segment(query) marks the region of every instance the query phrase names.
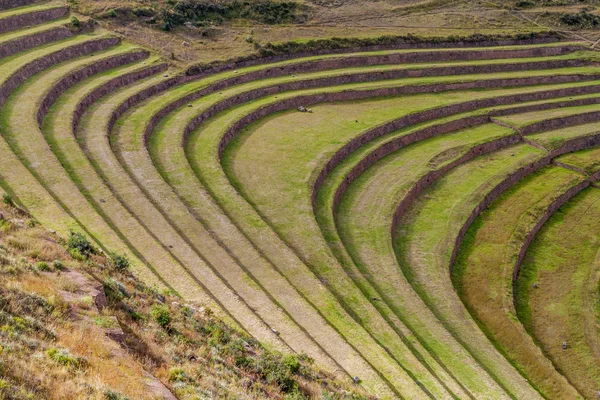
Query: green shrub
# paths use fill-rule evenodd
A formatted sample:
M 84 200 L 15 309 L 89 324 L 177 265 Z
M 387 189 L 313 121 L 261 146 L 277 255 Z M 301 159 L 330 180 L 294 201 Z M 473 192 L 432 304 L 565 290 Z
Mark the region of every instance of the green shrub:
M 4 204 L 9 207 L 14 207 L 15 205 L 14 201 L 13 200 L 10 195 L 6 194 L 3 194 L 2 199 Z
M 51 271 L 51 269 L 48 263 L 42 261 L 36 263 L 35 268 L 39 271 Z
M 96 254 L 97 252 L 93 245 L 89 241 L 86 236 L 81 233 L 70 231 L 69 233 L 69 237 L 67 241 L 67 247 L 71 250 L 77 251 L 76 252 L 85 258 L 92 254 Z
M 537 6 L 535 5 L 537 4 L 533 1 L 529 0 L 519 0 L 521 1 L 517 1 L 515 5 L 519 8 L 529 8 Z
M 583 10 L 576 14 L 564 14 L 560 17 L 560 21 L 564 24 L 575 27 L 584 28 L 592 28 L 600 26 L 600 16 L 595 15 Z
M 106 400 L 128 400 L 130 399 L 126 396 L 112 390 L 108 389 L 104 391 L 104 396 Z
M 286 368 L 293 374 L 297 374 L 299 370 L 301 365 L 297 357 L 291 354 L 290 354 L 283 356 L 283 363 Z
M 63 263 L 59 260 L 54 260 L 52 263 L 52 267 L 57 270 L 61 271 L 62 270 L 65 268 Z
M 122 271 L 127 270 L 130 266 L 130 262 L 128 258 L 124 255 L 120 255 L 116 253 L 110 253 L 109 258 L 112 266 L 116 269 L 120 271 Z
M 155 305 L 151 307 L 150 313 L 153 319 L 164 329 L 168 328 L 171 322 L 171 317 L 170 312 L 167 306 L 163 305 Z
M 107 11 L 106 14 L 107 17 L 113 18 L 117 17 L 117 14 L 115 10 L 113 9 L 111 9 Z
M 82 25 L 81 24 L 79 20 L 76 16 L 72 16 L 71 19 L 71 25 L 76 28 L 78 28 Z

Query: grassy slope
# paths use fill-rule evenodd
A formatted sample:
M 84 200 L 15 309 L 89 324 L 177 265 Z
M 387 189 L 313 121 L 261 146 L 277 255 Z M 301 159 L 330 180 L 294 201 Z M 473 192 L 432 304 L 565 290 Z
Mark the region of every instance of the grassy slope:
M 598 339 L 598 294 L 597 283 L 600 278 L 598 268 L 598 252 L 600 245 L 597 226 L 600 214 L 600 190 L 590 187 L 572 199 L 549 219 L 530 246 L 523 262 L 515 290 L 517 311 L 520 320 L 559 371 L 588 398 L 595 397 L 600 378 L 600 365 L 598 361 L 600 346 Z M 568 349 L 563 351 L 561 343 L 567 341 Z M 539 289 L 531 287 L 536 282 Z
M 195 29 L 181 28 L 169 33 L 158 31 L 136 21 L 130 22 L 119 19 L 104 19 L 102 24 L 124 35 L 134 41 L 161 52 L 165 59 L 175 53 L 176 62 L 182 64 L 228 58 L 255 53 L 254 44 L 244 40 L 248 37 L 263 45 L 269 42 L 276 43 L 293 40 L 302 42 L 314 39 L 337 37 L 377 37 L 381 35 L 415 34 L 421 36 L 469 35 L 476 32 L 490 34 L 541 31 L 548 29 L 523 20 L 497 4 L 480 2 L 459 2 L 443 0 L 421 1 L 392 0 L 336 1 L 301 1 L 312 6 L 311 19 L 304 24 L 276 25 L 262 25 L 242 20 L 206 29 Z M 76 7 L 78 11 L 90 15 L 101 13 L 112 8 L 145 7 L 149 5 L 137 1 L 117 2 L 113 0 L 94 1 L 79 0 Z M 182 45 L 185 40 L 190 45 Z
M 282 189 L 278 187 L 274 187 L 270 184 L 272 186 L 275 193 L 276 191 L 278 200 L 280 200 L 282 195 L 283 196 L 287 194 L 285 193 L 293 193 L 297 192 L 297 189 L 291 190 L 292 191 L 280 190 Z M 262 141 L 260 145 L 253 147 L 255 148 L 265 149 L 265 142 L 269 141 L 267 139 L 264 143 Z M 286 179 L 288 180 L 282 179 L 284 180 L 286 185 L 296 185 L 298 184 L 293 182 L 289 179 Z M 290 213 L 276 212 L 278 213 L 273 212 L 273 215 L 278 215 L 280 216 L 287 215 Z M 286 150 L 282 150 L 283 153 L 290 154 L 290 150 L 289 148 Z M 295 178 L 296 180 L 298 175 L 302 176 L 302 175 L 306 176 L 306 172 L 297 174 Z M 257 174 L 253 173 L 254 178 L 251 179 L 258 179 Z M 299 126 L 299 121 L 296 121 L 296 123 L 291 125 Z M 280 132 L 280 130 L 278 129 L 274 129 L 273 132 Z M 255 166 L 251 171 L 256 172 Z M 358 118 L 361 120 L 361 124 L 364 120 L 363 118 Z M 276 167 L 274 170 L 280 171 L 281 169 L 282 168 L 277 169 Z M 242 171 L 245 167 L 239 167 Z M 289 223 L 290 226 L 294 224 L 295 223 Z M 173 158 L 172 154 L 169 158 Z M 274 160 L 270 160 L 271 164 Z M 305 125 L 305 122 L 302 122 L 303 125 Z M 269 163 L 264 164 L 269 166 Z M 159 154 L 157 157 L 161 157 Z M 288 186 L 287 189 L 291 189 Z M 270 207 L 273 204 L 269 204 Z M 302 207 L 306 209 L 306 206 Z M 297 206 L 295 209 L 298 210 Z M 293 147 L 293 144 L 290 146 Z M 313 116 L 309 116 L 309 118 L 311 117 Z M 337 132 L 338 130 L 334 131 Z M 321 140 L 321 138 L 318 139 Z M 245 170 L 248 171 L 248 169 Z M 271 207 L 270 210 L 272 210 Z
M 462 245 L 453 270 L 453 281 L 460 296 L 471 313 L 494 343 L 497 343 L 509 360 L 514 364 L 538 387 L 542 394 L 550 398 L 576 398 L 578 394 L 543 355 L 525 331 L 517 318 L 513 303 L 512 278 L 515 262 L 523 244 L 523 239 L 541 218 L 549 205 L 559 196 L 585 179 L 582 175 L 562 168 L 551 166 L 523 180 L 508 190 L 483 213 L 478 218 L 467 233 L 467 238 Z
M 135 139 L 128 138 L 126 143 L 124 144 L 128 147 L 125 147 L 131 151 L 134 149 L 139 149 L 139 139 L 135 140 Z M 131 165 L 136 165 L 136 169 L 140 164 L 140 163 L 144 161 L 143 158 L 138 158 L 133 161 L 129 161 Z M 173 118 L 173 122 L 165 125 L 168 125 L 172 129 L 173 125 L 171 123 L 180 123 L 180 119 L 179 115 L 177 119 Z M 179 176 L 183 173 L 183 169 L 179 168 L 177 171 L 178 179 L 180 179 Z M 166 152 L 158 152 L 160 156 Z M 166 100 L 162 99 L 160 100 L 163 102 Z M 151 180 L 152 182 L 156 182 L 155 180 Z M 128 156 L 131 153 L 127 152 Z M 145 114 L 148 115 L 148 113 Z M 170 140 L 173 141 L 173 139 Z M 202 99 L 205 100 L 207 99 Z M 137 113 L 140 114 L 142 113 Z M 191 188 L 190 191 L 191 193 Z
M 3 138 L 0 144 L 3 162 L 0 166 L 0 180 L 6 191 L 18 198 L 20 203 L 28 209 L 37 209 L 36 218 L 58 231 L 64 234 L 71 228 L 80 228 L 73 218 L 52 198 L 28 170 L 21 163 Z M 83 35 L 46 46 L 42 49 L 35 49 L 23 54 L 5 58 L 0 61 L 0 69 L 3 78 L 0 83 L 4 82 L 11 75 L 36 58 L 46 56 L 68 45 L 81 43 L 97 36 Z M 0 127 L 4 131 L 7 127 Z
M 346 248 L 361 271 L 369 281 L 373 283 L 385 301 L 389 303 L 397 314 L 402 316 L 415 333 L 438 358 L 442 360 L 461 382 L 475 393 L 479 390 L 485 392 L 485 388 L 477 387 L 478 380 L 474 380 L 473 361 L 427 309 L 410 286 L 398 268 L 393 251 L 390 233 L 392 217 L 395 207 L 418 178 L 426 173 L 458 158 L 473 145 L 513 133 L 507 129 L 489 125 L 423 141 L 395 153 L 371 168 L 350 186 L 338 207 L 337 224 L 340 236 Z M 484 371 L 478 371 L 477 376 L 483 377 Z
M 102 216 L 111 227 L 130 248 L 132 253 L 128 256 L 134 261 L 132 267 L 145 282 L 165 285 L 156 274 L 158 269 L 162 268 L 169 269 L 176 268 L 174 260 L 168 254 L 118 201 L 103 182 L 79 147 L 72 130 L 73 116 L 78 103 L 92 91 L 100 87 L 121 74 L 125 74 L 144 69 L 145 65 L 155 62 L 157 58 L 151 58 L 146 61 L 120 67 L 108 71 L 94 76 L 72 87 L 63 94 L 49 110 L 42 126 L 42 131 L 50 147 L 71 179 L 98 214 Z
M 232 119 L 228 119 L 226 120 L 222 120 L 224 121 L 220 123 L 221 126 L 225 125 L 229 122 L 225 122 L 225 121 L 229 121 Z M 202 149 L 207 149 L 207 145 L 206 147 L 205 145 L 201 146 L 200 145 L 198 146 L 204 148 Z M 203 157 L 199 157 L 197 158 L 201 158 Z M 202 158 L 205 159 L 207 158 Z M 419 81 L 418 79 L 417 81 Z M 281 215 L 280 213 L 279 215 Z
M 457 338 L 472 352 L 478 355 L 479 362 L 501 379 L 513 367 L 508 367 L 503 357 L 494 349 L 487 346 L 487 340 L 470 316 L 452 286 L 448 270 L 450 258 L 457 234 L 468 216 L 489 190 L 518 168 L 540 158 L 544 153 L 527 145 L 517 145 L 489 155 L 483 156 L 453 170 L 428 188 L 405 217 L 400 222 L 394 244 L 400 265 L 407 278 L 436 315 Z M 513 380 L 501 380 L 505 386 L 512 386 L 520 379 L 509 373 Z
M 169 271 L 164 278 L 168 281 L 173 278 L 179 280 L 178 291 L 196 291 L 200 284 L 240 324 L 266 343 L 270 343 L 280 348 L 286 348 L 279 338 L 254 314 L 247 307 L 211 270 L 209 266 L 170 226 L 123 170 L 111 151 L 106 130 L 108 119 L 117 104 L 143 88 L 156 83 L 156 79 L 154 82 L 143 82 L 139 85 L 126 88 L 102 99 L 93 106 L 85 115 L 78 132 L 78 138 L 87 156 L 101 173 L 104 180 L 118 197 L 126 204 L 128 208 L 158 239 L 179 263 L 185 267 L 194 284 L 190 285 L 190 280 L 180 276 L 177 270 Z
M 101 243 L 120 252 L 127 251 L 127 246 L 115 237 L 114 233 L 93 210 L 85 199 L 63 170 L 60 164 L 44 140 L 38 127 L 36 118 L 39 105 L 46 94 L 58 80 L 68 73 L 91 63 L 132 50 L 131 46 L 120 46 L 96 54 L 90 57 L 85 57 L 64 63 L 41 73 L 33 77 L 15 91 L 2 109 L 0 116 L 0 123 L 4 128 L 4 134 L 14 153 L 18 155 L 22 162 L 36 177 L 81 224 L 86 227 L 89 234 Z

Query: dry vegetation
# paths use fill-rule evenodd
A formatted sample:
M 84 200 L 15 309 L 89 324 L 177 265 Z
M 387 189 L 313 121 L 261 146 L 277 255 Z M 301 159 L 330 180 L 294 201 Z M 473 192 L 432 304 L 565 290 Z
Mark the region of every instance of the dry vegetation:
M 340 383 L 336 378 L 315 368 L 305 355 L 282 355 L 264 348 L 256 341 L 222 323 L 209 309 L 196 304 L 187 303 L 167 292 L 160 292 L 143 284 L 129 273 L 127 260 L 119 255 L 104 256 L 91 245 L 83 235 L 75 233 L 65 240 L 48 231 L 19 209 L 5 204 L 0 209 L 0 397 L 8 399 L 56 399 L 77 398 L 100 399 L 126 399 L 167 398 L 173 393 L 180 399 L 215 398 L 299 398 L 352 399 L 368 398 L 355 387 Z M 89 287 L 104 287 L 100 295 Z M 105 293 L 107 303 L 99 307 Z
M 181 26 L 171 29 L 168 33 L 161 29 L 161 23 L 151 24 L 153 15 L 160 15 L 160 11 L 171 4 L 165 1 L 129 0 L 124 2 L 87 0 L 72 0 L 73 10 L 97 18 L 102 26 L 122 34 L 134 42 L 157 51 L 166 58 L 179 65 L 230 59 L 255 53 L 258 47 L 266 44 L 337 37 L 377 37 L 386 35 L 449 36 L 468 36 L 474 33 L 489 34 L 510 34 L 548 30 L 516 16 L 510 9 L 510 3 L 496 4 L 482 1 L 414 0 L 393 1 L 389 0 L 305 0 L 298 3 L 297 18 L 284 18 L 278 24 L 246 19 L 227 19 L 221 22 L 213 20 L 203 21 L 195 26 Z

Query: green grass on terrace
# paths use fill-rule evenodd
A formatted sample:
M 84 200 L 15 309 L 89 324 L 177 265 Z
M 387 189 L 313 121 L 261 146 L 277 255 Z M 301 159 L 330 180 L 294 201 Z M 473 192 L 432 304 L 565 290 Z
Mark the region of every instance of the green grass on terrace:
M 48 2 L 39 4 L 29 5 L 26 6 L 13 8 L 6 10 L 0 12 L 0 23 L 1 19 L 19 14 L 25 14 L 38 11 L 59 7 L 63 7 L 66 5 L 61 1 L 52 1 Z
M 458 292 L 466 306 L 492 342 L 498 345 L 504 355 L 548 398 L 576 398 L 578 394 L 565 378 L 557 372 L 524 329 L 517 317 L 513 301 L 512 278 L 516 260 L 526 237 L 542 217 L 551 203 L 568 190 L 585 180 L 584 176 L 566 169 L 553 166 L 549 166 L 527 177 L 508 190 L 480 215 L 470 228 L 462 245 L 453 270 L 453 280 Z
M 494 374 L 516 398 L 533 398 L 539 395 L 527 385 L 523 385 L 524 381 L 502 355 L 489 348 L 489 342 L 469 315 L 453 288 L 449 274 L 449 263 L 453 247 L 459 231 L 474 208 L 493 187 L 519 168 L 545 156 L 542 151 L 527 145 L 517 145 L 491 154 L 482 156 L 454 169 L 437 181 L 419 198 L 406 216 L 401 219 L 394 244 L 400 265 L 408 280 L 434 313 L 457 338 L 464 343 L 465 347 L 471 352 L 478 355 L 478 361 Z
M 531 124 L 543 121 L 544 120 L 568 116 L 595 111 L 600 111 L 600 103 L 598 104 L 594 104 L 582 106 L 568 107 L 525 113 L 514 115 L 498 117 L 496 119 L 509 124 L 518 128 L 523 128 Z
M 139 62 L 135 64 L 116 68 L 93 76 L 66 91 L 54 104 L 50 109 L 43 123 L 42 131 L 50 147 L 72 180 L 94 209 L 111 227 L 127 245 L 131 250 L 126 252 L 132 263 L 132 269 L 147 282 L 160 287 L 165 285 L 152 271 L 158 266 L 166 267 L 173 262 L 171 257 L 166 257 L 161 253 L 165 252 L 128 213 L 114 197 L 109 188 L 105 185 L 79 147 L 72 131 L 73 116 L 78 103 L 89 93 L 118 76 L 142 69 L 144 65 Z M 150 64 L 158 60 L 155 56 L 146 60 L 146 64 Z
M 475 361 L 448 333 L 414 291 L 399 269 L 394 254 L 390 232 L 392 218 L 395 208 L 417 179 L 429 172 L 457 159 L 474 145 L 515 133 L 509 129 L 490 124 L 426 140 L 404 148 L 387 157 L 368 170 L 348 188 L 338 208 L 337 226 L 345 247 L 365 277 L 376 286 L 377 290 L 392 307 L 395 313 L 402 315 L 404 320 L 433 353 L 439 357 L 464 385 L 470 388 L 473 394 L 478 390 L 485 394 L 485 387 L 477 387 L 485 371 L 473 372 Z
M 0 44 L 6 43 L 11 40 L 20 38 L 46 31 L 59 26 L 63 26 L 70 23 L 70 19 L 66 18 L 62 18 L 51 22 L 32 27 L 14 31 L 7 32 L 0 35 Z
M 598 285 L 600 278 L 599 264 L 600 236 L 600 189 L 589 187 L 574 197 L 548 220 L 528 249 L 515 289 L 517 311 L 520 321 L 560 372 L 587 398 L 594 398 L 600 384 L 600 365 L 598 358 L 600 347 Z M 562 350 L 562 342 L 567 342 L 568 350 Z M 534 282 L 539 287 L 533 288 Z

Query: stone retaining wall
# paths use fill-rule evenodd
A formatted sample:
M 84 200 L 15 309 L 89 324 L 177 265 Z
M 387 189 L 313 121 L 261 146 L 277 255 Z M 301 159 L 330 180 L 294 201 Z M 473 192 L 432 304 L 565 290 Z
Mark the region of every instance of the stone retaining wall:
M 29 26 L 37 25 L 66 16 L 70 8 L 66 7 L 56 7 L 52 8 L 30 12 L 26 12 L 9 16 L 0 20 L 0 33 L 3 33 L 19 29 L 23 29 Z
M 46 95 L 38 108 L 37 115 L 37 123 L 41 126 L 46 115 L 50 108 L 58 98 L 62 94 L 71 87 L 76 84 L 91 76 L 107 70 L 125 65 L 141 60 L 148 57 L 149 52 L 144 50 L 137 50 L 126 53 L 115 55 L 104 59 L 98 60 L 91 64 L 82 67 L 69 73 L 60 79 L 50 90 Z
M 70 30 L 63 26 L 58 26 L 48 30 L 17 38 L 6 42 L 0 43 L 0 58 L 7 57 L 41 45 L 53 42 L 71 37 L 73 35 Z
M 99 51 L 104 50 L 119 43 L 120 39 L 116 37 L 102 38 L 96 39 L 64 48 L 41 58 L 36 59 L 25 65 L 17 71 L 13 72 L 0 87 L 0 108 L 13 91 L 20 85 L 35 74 L 44 70 L 52 66 L 73 58 Z
M 6 10 L 12 8 L 22 7 L 33 3 L 37 1 L 38 0 L 0 0 L 0 10 Z
M 394 55 L 375 56 L 370 55 L 324 60 L 300 61 L 289 65 L 266 68 L 221 80 L 213 84 L 174 101 L 160 110 L 154 115 L 145 130 L 145 138 L 149 137 L 156 124 L 169 113 L 182 106 L 201 97 L 227 88 L 256 80 L 288 75 L 359 66 L 386 65 L 399 63 L 420 62 L 426 58 L 436 61 L 447 61 L 445 55 L 441 55 L 436 52 L 417 52 Z M 383 72 L 372 72 L 357 74 L 348 74 L 332 77 L 298 81 L 276 86 L 279 90 L 273 88 L 261 89 L 262 96 L 288 90 L 295 90 L 321 86 L 373 81 L 380 79 L 393 79 L 411 77 L 433 76 L 437 74 L 456 75 L 489 72 L 504 72 L 537 68 L 542 69 L 583 65 L 582 60 L 554 60 L 543 63 L 539 62 L 530 62 L 514 64 L 495 64 L 484 66 L 433 67 L 420 69 L 387 71 Z M 533 49 L 507 50 L 480 50 L 447 52 L 449 56 L 458 57 L 462 60 L 496 59 L 501 56 L 526 57 L 535 57 L 565 54 L 582 48 L 581 46 L 562 46 Z M 194 80 L 200 79 L 207 74 L 193 76 L 188 79 L 181 78 L 180 84 Z M 194 123 L 198 124 L 206 119 L 199 116 Z M 256 96 L 247 99 L 258 98 L 259 91 L 250 91 Z
M 279 55 L 263 57 L 259 56 L 255 59 L 243 61 L 231 61 L 216 65 L 192 66 L 186 71 L 186 75 L 202 75 L 204 76 L 230 70 L 263 64 L 272 63 L 307 57 L 334 54 L 348 54 L 362 52 L 368 52 L 409 49 L 436 49 L 490 47 L 531 45 L 558 42 L 562 39 L 555 37 L 545 37 L 547 38 L 527 39 L 517 39 L 495 40 L 453 42 L 425 43 L 404 43 L 392 45 L 384 45 L 359 47 L 340 49 L 326 49 L 318 51 Z
M 121 88 L 139 80 L 161 73 L 168 69 L 168 64 L 164 63 L 151 66 L 125 74 L 117 76 L 89 93 L 78 103 L 73 117 L 72 126 L 72 130 L 74 135 L 76 134 L 80 120 L 89 107 L 103 97 Z

